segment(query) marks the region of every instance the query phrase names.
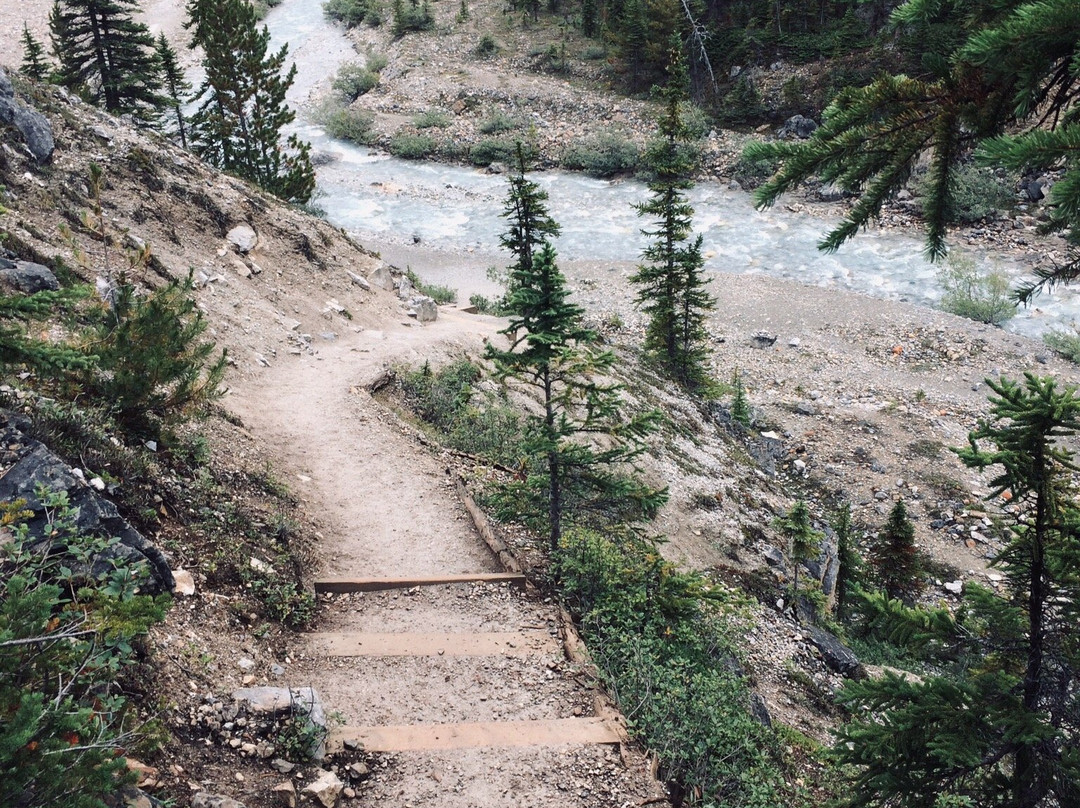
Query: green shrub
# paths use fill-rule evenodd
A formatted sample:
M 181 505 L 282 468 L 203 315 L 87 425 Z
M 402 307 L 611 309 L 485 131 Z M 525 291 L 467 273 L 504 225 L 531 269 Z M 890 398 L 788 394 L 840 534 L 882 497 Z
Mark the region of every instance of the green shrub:
M 502 316 L 506 314 L 505 300 L 501 297 L 493 299 L 487 297 L 481 294 L 472 294 L 469 299 L 470 305 L 474 307 L 479 314 Z
M 566 532 L 556 564 L 563 595 L 580 621 L 585 641 L 611 692 L 615 693 L 635 735 L 658 756 L 664 779 L 676 782 L 685 791 L 699 790 L 702 805 L 775 806 L 785 803 L 776 741 L 771 732 L 750 715 L 750 695 L 734 651 L 736 608 L 696 573 L 682 573 L 663 559 L 655 545 L 632 535 L 613 535 L 575 528 Z
M 469 160 L 473 165 L 486 166 L 496 162 L 510 164 L 516 159 L 516 141 L 508 139 L 488 138 L 477 142 L 469 151 Z M 530 146 L 525 146 L 526 160 L 530 160 L 533 151 Z
M 338 103 L 325 105 L 317 111 L 314 119 L 323 126 L 329 136 L 337 139 L 341 139 L 362 145 L 370 145 L 374 140 L 374 134 L 373 129 L 375 117 L 370 111 L 344 106 Z
M 215 345 L 202 339 L 208 325 L 193 298 L 192 273 L 184 279 L 175 281 L 147 295 L 139 295 L 131 284 L 124 284 L 115 290 L 112 309 L 104 311 L 91 349 L 98 358 L 97 365 L 82 375 L 85 390 L 108 404 L 120 424 L 134 435 L 157 438 L 161 428 L 206 412 L 208 405 L 225 393 L 221 388 L 227 360 L 224 350 L 214 359 Z
M 734 167 L 733 178 L 739 182 L 745 189 L 753 189 L 761 185 L 773 175 L 779 167 L 779 162 L 772 159 L 761 159 L 755 160 L 748 157 L 744 151 L 740 156 Z
M 381 24 L 382 14 L 377 0 L 327 0 L 323 5 L 324 14 L 331 19 L 341 22 L 348 27 L 356 27 L 363 23 L 376 27 Z
M 939 281 L 944 292 L 940 303 L 942 310 L 986 324 L 999 325 L 1016 316 L 1017 304 L 1011 295 L 1009 281 L 1000 271 L 980 272 L 972 259 L 953 254 L 939 273 Z
M 950 221 L 965 223 L 977 222 L 1008 209 L 1014 204 L 1013 182 L 999 177 L 990 169 L 968 165 L 964 165 L 954 172 L 951 178 L 947 215 Z M 916 187 L 919 194 L 924 195 L 925 178 Z
M 602 60 L 607 58 L 607 50 L 604 46 L 592 44 L 585 47 L 581 54 L 581 59 L 588 61 L 593 61 Z
M 520 124 L 517 120 L 497 108 L 486 118 L 479 124 L 478 129 L 483 134 L 497 134 L 518 129 Z
M 437 128 L 443 128 L 447 127 L 451 124 L 452 119 L 449 113 L 443 110 L 437 109 L 429 109 L 415 116 L 412 121 L 413 126 L 418 129 Z
M 365 60 L 365 65 L 367 69 L 375 73 L 380 73 L 388 65 L 388 58 L 383 54 L 368 50 Z
M 295 581 L 287 578 L 268 565 L 261 566 L 257 569 L 249 564 L 239 564 L 238 568 L 242 579 L 256 598 L 262 603 L 268 617 L 292 628 L 302 628 L 312 621 L 317 611 L 314 595 L 304 589 Z
M 565 150 L 560 161 L 566 169 L 582 171 L 597 178 L 608 178 L 617 174 L 636 170 L 639 158 L 639 149 L 635 144 L 622 135 L 610 132 L 604 132 L 575 143 Z
M 434 17 L 428 0 L 394 0 L 392 7 L 393 23 L 393 33 L 395 37 L 400 37 L 411 31 L 418 32 L 430 30 L 434 25 Z
M 693 140 L 704 139 L 712 128 L 712 123 L 706 112 L 702 108 L 691 102 L 683 102 L 680 106 L 680 115 L 687 137 Z
M 1062 357 L 1074 363 L 1080 363 L 1080 332 L 1074 328 L 1072 332 L 1055 329 L 1043 334 L 1043 340 L 1046 345 Z
M 741 75 L 724 97 L 718 116 L 720 120 L 728 124 L 739 125 L 744 125 L 757 120 L 765 114 L 765 108 L 762 103 L 760 95 L 751 81 Z
M 500 49 L 494 37 L 489 33 L 484 33 L 478 41 L 474 51 L 476 55 L 482 58 L 487 58 L 496 54 Z
M 408 269 L 406 275 L 415 288 L 422 294 L 432 298 L 437 304 L 442 305 L 456 302 L 457 298 L 457 291 L 447 286 L 426 283 L 412 270 Z
M 427 158 L 436 149 L 436 141 L 428 136 L 409 133 L 398 133 L 392 137 L 389 146 L 390 153 L 399 158 L 417 160 Z
M 54 548 L 64 547 L 64 556 L 43 553 L 22 522 L 27 517 L 24 500 L 0 506 L 1 522 L 13 532 L 13 538 L 0 546 L 0 713 L 0 804 L 7 806 L 63 805 L 69 808 L 103 808 L 120 786 L 135 780 L 119 750 L 131 747 L 138 731 L 136 710 L 131 709 L 118 678 L 135 663 L 138 640 L 152 624 L 163 620 L 168 599 L 134 594 L 140 571 L 119 562 L 96 576 L 85 565 L 115 542 L 82 536 L 73 528 L 75 513 L 65 495 L 38 493 L 53 517 L 48 530 Z
M 371 90 L 378 84 L 379 76 L 377 72 L 359 63 L 347 63 L 340 68 L 332 82 L 332 87 L 346 103 L 350 103 Z

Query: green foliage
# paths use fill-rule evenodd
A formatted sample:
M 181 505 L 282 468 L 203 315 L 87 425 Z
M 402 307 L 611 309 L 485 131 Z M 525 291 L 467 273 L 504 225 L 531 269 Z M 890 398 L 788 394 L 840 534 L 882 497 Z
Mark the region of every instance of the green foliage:
M 444 110 L 438 109 L 430 109 L 416 115 L 412 120 L 412 125 L 419 130 L 431 128 L 447 128 L 452 122 L 452 118 L 450 114 Z
M 1007 210 L 1015 204 L 1012 188 L 1013 183 L 998 177 L 994 170 L 966 164 L 955 169 L 952 174 L 948 204 L 946 215 L 949 221 L 963 223 L 977 222 Z M 929 198 L 923 183 L 919 183 L 918 188 L 920 195 Z
M 163 103 L 158 62 L 153 38 L 144 24 L 135 20 L 139 7 L 139 0 L 55 0 L 49 19 L 53 54 L 58 61 L 57 82 L 75 92 L 83 94 L 93 102 L 116 114 L 130 114 L 142 122 L 152 122 Z
M 787 555 L 791 561 L 793 572 L 793 582 L 791 596 L 795 615 L 799 614 L 797 600 L 800 595 L 799 582 L 799 570 L 803 563 L 817 558 L 823 533 L 813 528 L 811 516 L 805 500 L 799 499 L 784 516 L 777 518 L 776 524 L 787 544 Z
M 314 594 L 281 574 L 273 567 L 268 565 L 257 567 L 249 565 L 239 565 L 241 578 L 252 593 L 262 604 L 266 611 L 267 616 L 291 628 L 298 629 L 305 627 L 313 620 L 317 612 L 317 605 Z
M 774 178 L 760 188 L 755 199 L 760 206 L 772 205 L 783 192 L 813 176 L 861 196 L 844 221 L 820 242 L 821 249 L 835 250 L 880 214 L 882 204 L 905 184 L 923 155 L 931 155 L 924 193 L 928 256 L 936 260 L 945 256 L 947 225 L 958 213 L 957 199 L 968 193 L 957 173 L 974 149 L 979 165 L 1017 170 L 1063 165 L 1066 175 L 1051 195 L 1051 230 L 1068 230 L 1074 243 L 1080 231 L 1080 181 L 1075 158 L 1080 128 L 1072 111 L 1071 92 L 1066 90 L 1080 78 L 1079 38 L 1080 8 L 1073 0 L 975 2 L 970 10 L 959 3 L 924 0 L 907 0 L 892 15 L 897 28 L 926 31 L 936 27 L 947 35 L 919 42 L 924 52 L 919 74 L 882 75 L 864 88 L 843 88 L 825 111 L 822 124 L 807 142 L 756 144 L 748 150 L 753 159 L 772 157 L 784 164 Z M 1077 278 L 1080 266 L 1074 252 L 1066 260 L 1036 274 L 1036 280 L 1022 291 L 1028 298 L 1046 285 Z
M 637 168 L 639 157 L 639 149 L 634 143 L 624 136 L 614 132 L 602 132 L 572 144 L 563 153 L 559 161 L 565 169 L 582 171 L 597 178 L 609 178 L 618 174 L 633 172 Z
M 434 28 L 434 17 L 428 0 L 393 0 L 392 6 L 393 26 L 393 36 L 398 38 L 411 31 L 416 32 L 426 31 Z
M 24 22 L 22 37 L 23 49 L 23 60 L 19 71 L 29 78 L 38 81 L 44 81 L 51 72 L 51 68 L 44 56 L 44 47 L 33 35 L 29 30 L 28 25 Z
M 752 414 L 740 373 L 737 368 L 733 376 L 732 388 L 733 386 L 733 398 L 730 411 L 732 419 L 744 427 L 749 428 L 752 422 Z
M 1075 363 L 1080 363 L 1080 333 L 1074 328 L 1071 332 L 1058 329 L 1050 330 L 1043 335 L 1043 342 L 1051 349 L 1064 358 Z
M 495 55 L 500 49 L 498 44 L 494 37 L 489 33 L 483 33 L 474 49 L 475 54 L 481 58 L 488 58 Z
M 672 378 L 689 390 L 700 391 L 709 384 L 706 314 L 717 302 L 706 290 L 707 281 L 703 273 L 704 259 L 701 253 L 702 237 L 691 239 L 693 210 L 685 194 L 692 186 L 690 179 L 694 166 L 682 148 L 688 140 L 680 112 L 685 101 L 683 87 L 685 69 L 673 44 L 669 82 L 662 92 L 665 110 L 659 122 L 660 144 L 647 153 L 646 160 L 655 178 L 649 183 L 650 201 L 635 206 L 639 216 L 652 218 L 653 226 L 641 232 L 651 240 L 642 253 L 643 262 L 629 280 L 638 288 L 635 302 L 649 319 L 645 335 L 645 349 Z
M 342 23 L 350 28 L 366 23 L 374 28 L 380 25 L 382 20 L 382 12 L 380 3 L 376 0 L 327 0 L 323 4 L 324 14 L 331 19 Z
M 66 370 L 86 369 L 92 364 L 93 358 L 70 346 L 40 340 L 28 336 L 27 327 L 29 323 L 47 318 L 56 312 L 59 307 L 76 299 L 78 294 L 68 291 L 55 292 L 45 291 L 29 295 L 0 295 L 0 368 L 7 370 L 20 366 L 44 373 Z
M 190 99 L 191 85 L 186 79 L 177 54 L 162 32 L 156 42 L 155 50 L 161 69 L 161 75 L 166 105 L 175 120 L 175 131 L 180 140 L 181 146 L 186 149 L 188 145 L 187 130 L 187 122 L 183 109 Z
M 322 125 L 329 136 L 350 141 L 362 145 L 371 145 L 375 139 L 374 130 L 375 116 L 371 111 L 341 105 L 338 101 L 320 106 L 315 116 L 316 121 Z
M 484 138 L 470 148 L 469 153 L 469 161 L 475 166 L 487 166 L 493 163 L 513 163 L 519 148 L 523 148 L 529 154 L 533 153 L 529 146 L 522 147 L 521 142 L 508 139 L 496 138 Z
M 872 551 L 872 558 L 878 582 L 888 598 L 900 600 L 910 604 L 924 587 L 922 558 L 915 544 L 914 527 L 910 520 L 903 500 L 898 500 L 893 507 Z
M 346 104 L 365 94 L 377 86 L 379 79 L 379 73 L 368 66 L 352 62 L 341 66 L 331 84 L 332 88 L 337 92 Z
M 456 291 L 449 287 L 424 282 L 417 274 L 410 269 L 406 273 L 409 280 L 418 291 L 422 294 L 432 298 L 437 304 L 441 305 L 453 303 L 457 301 L 457 295 Z
M 226 365 L 225 351 L 214 359 L 215 348 L 212 342 L 202 340 L 208 324 L 192 298 L 192 277 L 190 273 L 184 280 L 175 280 L 148 295 L 138 295 L 132 285 L 125 282 L 116 290 L 112 308 L 105 311 L 91 347 L 98 359 L 96 365 L 85 373 L 83 380 L 85 389 L 108 404 L 117 419 L 135 434 L 156 438 L 161 428 L 205 411 L 206 407 L 225 392 L 220 388 Z
M 895 676 L 845 685 L 840 698 L 854 718 L 840 731 L 832 755 L 852 772 L 850 804 L 862 806 L 1006 805 L 1024 808 L 1080 802 L 1080 728 L 1076 708 L 1076 671 L 1080 670 L 1080 648 L 1074 638 L 1080 600 L 1080 513 L 1076 508 L 1075 461 L 1067 444 L 1080 430 L 1080 397 L 1074 387 L 1058 388 L 1055 380 L 1028 375 L 1023 382 L 987 380 L 992 390 L 991 414 L 969 437 L 969 446 L 957 452 L 964 463 L 978 470 L 994 468 L 990 496 L 1012 493 L 1009 541 L 993 562 L 1005 579 L 1005 596 L 977 586 L 966 584 L 963 606 L 954 619 L 944 608 L 927 613 L 879 596 L 868 602 L 891 637 L 925 647 L 926 638 L 944 651 L 942 672 L 914 683 Z
M 632 733 L 658 756 L 663 779 L 676 783 L 684 793 L 699 793 L 702 805 L 776 806 L 785 803 L 775 737 L 750 715 L 749 692 L 735 655 L 736 617 L 724 594 L 695 573 L 684 573 L 664 560 L 655 545 L 628 535 L 571 528 L 562 540 L 557 569 L 564 595 L 578 618 L 592 657 L 628 719 Z
M 478 125 L 478 129 L 481 133 L 486 135 L 495 134 L 516 130 L 520 127 L 520 122 L 516 119 L 499 109 L 495 109 Z
M 447 445 L 455 449 L 484 457 L 503 464 L 517 463 L 520 459 L 516 448 L 522 438 L 521 417 L 510 408 L 506 401 L 481 392 L 476 388 L 482 373 L 477 365 L 463 359 L 453 362 L 435 372 L 427 363 L 418 370 L 399 374 L 398 381 L 404 400 L 421 418 L 439 431 Z
M 94 575 L 83 562 L 107 548 L 108 542 L 79 535 L 72 529 L 74 516 L 64 497 L 40 494 L 52 515 L 52 547 L 64 553 L 49 554 L 27 534 L 17 502 L 4 507 L 5 523 L 15 526 L 13 541 L 0 546 L 0 727 L 0 805 L 62 805 L 74 808 L 103 808 L 118 786 L 133 779 L 117 751 L 132 744 L 138 724 L 117 680 L 135 661 L 134 645 L 152 623 L 162 620 L 167 600 L 133 594 L 140 571 L 117 564 Z
M 285 760 L 297 763 L 307 763 L 311 761 L 314 753 L 324 742 L 328 734 L 327 727 L 318 725 L 312 720 L 308 711 L 294 704 L 292 711 L 274 738 L 274 745 Z
M 391 138 L 389 149 L 392 155 L 405 159 L 417 160 L 424 159 L 434 152 L 437 144 L 434 138 L 424 135 L 403 132 L 395 135 Z
M 765 110 L 759 93 L 751 80 L 741 75 L 724 97 L 718 115 L 719 119 L 723 122 L 730 125 L 745 125 L 760 118 Z
M 944 292 L 940 303 L 942 310 L 986 324 L 1000 325 L 1016 315 L 1017 303 L 1012 295 L 1008 278 L 999 271 L 980 272 L 971 258 L 954 255 L 950 256 L 946 264 L 939 270 L 938 277 Z
M 192 150 L 213 165 L 253 183 L 284 200 L 300 204 L 308 202 L 315 188 L 314 170 L 310 160 L 310 145 L 291 134 L 282 144 L 281 131 L 296 118 L 286 101 L 286 94 L 296 76 L 296 65 L 283 74 L 288 49 L 285 45 L 275 53 L 269 53 L 270 35 L 266 27 L 258 28 L 255 10 L 246 0 L 188 0 L 186 26 L 191 32 L 191 48 L 201 47 L 206 76 L 195 98 L 199 105 L 190 120 Z
M 755 159 L 748 156 L 746 150 L 741 153 L 733 171 L 733 177 L 745 188 L 757 188 L 778 170 L 779 164 L 776 160 L 769 157 Z
M 865 565 L 861 556 L 857 549 L 851 517 L 851 504 L 845 501 L 837 513 L 832 524 L 836 537 L 838 569 L 835 586 L 835 599 L 836 613 L 843 618 L 850 609 L 855 592 L 861 588 Z

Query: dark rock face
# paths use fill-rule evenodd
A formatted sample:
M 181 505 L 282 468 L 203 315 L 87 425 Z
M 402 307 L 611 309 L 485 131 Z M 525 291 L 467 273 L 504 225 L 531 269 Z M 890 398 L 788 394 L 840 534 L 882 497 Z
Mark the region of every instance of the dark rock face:
M 777 137 L 782 138 L 787 138 L 796 137 L 800 139 L 806 139 L 812 136 L 818 127 L 818 124 L 813 120 L 801 115 L 795 115 L 787 120 L 783 126 L 777 130 Z
M 14 88 L 4 71 L 0 67 L 0 124 L 13 126 L 20 132 L 29 151 L 39 164 L 43 164 L 50 159 L 55 148 L 55 144 L 50 123 L 41 113 L 21 103 L 14 98 Z
M 0 282 L 13 288 L 17 291 L 28 295 L 43 291 L 55 291 L 59 289 L 59 282 L 51 270 L 43 265 L 26 261 L 11 261 L 0 258 Z
M 93 559 L 78 572 L 95 577 L 110 570 L 116 561 L 145 562 L 150 578 L 140 583 L 140 592 L 154 594 L 173 591 L 174 579 L 165 555 L 122 518 L 113 503 L 103 498 L 74 473 L 66 463 L 40 442 L 25 435 L 30 426 L 26 419 L 0 410 L 0 468 L 7 470 L 0 479 L 0 501 L 26 500 L 26 510 L 34 512 L 27 524 L 33 548 L 43 553 L 64 554 L 63 538 L 50 536 L 50 521 L 38 492 L 42 486 L 52 492 L 65 492 L 76 513 L 73 527 L 79 534 L 119 539 L 117 543 Z
M 821 653 L 823 659 L 829 668 L 846 677 L 858 679 L 865 678 L 866 673 L 855 654 L 834 635 L 829 632 L 817 627 L 809 627 L 806 631 L 810 641 Z

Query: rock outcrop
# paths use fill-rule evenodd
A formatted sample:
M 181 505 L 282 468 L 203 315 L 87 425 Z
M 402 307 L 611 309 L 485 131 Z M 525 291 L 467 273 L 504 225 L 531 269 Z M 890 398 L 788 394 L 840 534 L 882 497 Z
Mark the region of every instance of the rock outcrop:
M 19 131 L 28 150 L 39 164 L 45 164 L 52 156 L 55 146 L 51 125 L 44 115 L 14 98 L 14 88 L 4 70 L 0 67 L 0 124 L 11 125 Z

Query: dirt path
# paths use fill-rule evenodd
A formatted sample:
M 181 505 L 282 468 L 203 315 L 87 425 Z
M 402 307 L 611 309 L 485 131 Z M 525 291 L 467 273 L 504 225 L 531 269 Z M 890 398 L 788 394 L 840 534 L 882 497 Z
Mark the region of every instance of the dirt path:
M 583 673 L 565 660 L 554 610 L 531 592 L 509 584 L 461 583 L 351 594 L 321 595 L 318 631 L 297 637 L 291 652 L 293 685 L 314 685 L 329 710 L 339 713 L 345 723 L 337 735 L 361 739 L 367 751 L 380 753 L 372 775 L 359 787 L 359 805 L 461 806 L 622 806 L 655 796 L 644 762 L 637 756 L 630 770 L 622 761 L 614 727 L 594 715 L 593 690 Z M 436 323 L 425 327 L 390 324 L 384 331 L 361 330 L 321 347 L 318 353 L 282 360 L 259 376 L 238 381 L 228 405 L 278 455 L 277 472 L 303 500 L 306 512 L 318 518 L 324 535 L 322 576 L 339 579 L 404 578 L 496 571 L 499 565 L 473 528 L 438 457 L 418 449 L 415 440 L 371 398 L 364 387 L 390 364 L 417 363 L 471 346 L 473 350 L 496 331 L 494 321 L 444 310 Z

